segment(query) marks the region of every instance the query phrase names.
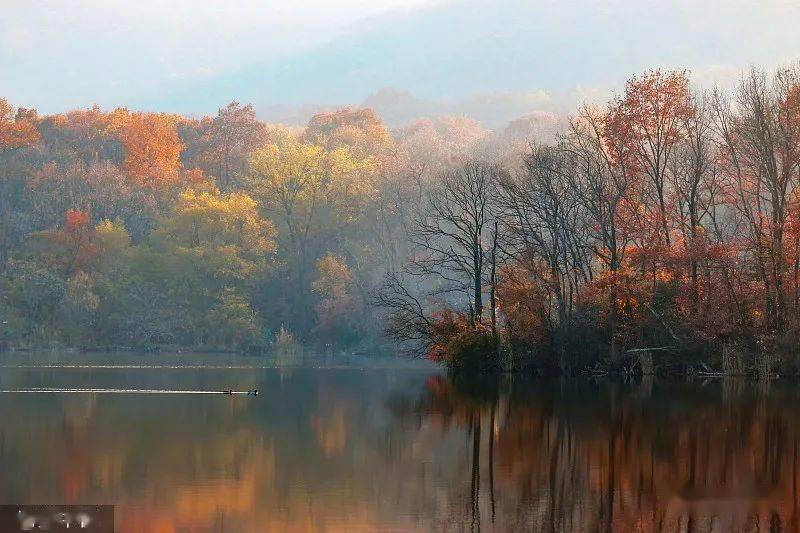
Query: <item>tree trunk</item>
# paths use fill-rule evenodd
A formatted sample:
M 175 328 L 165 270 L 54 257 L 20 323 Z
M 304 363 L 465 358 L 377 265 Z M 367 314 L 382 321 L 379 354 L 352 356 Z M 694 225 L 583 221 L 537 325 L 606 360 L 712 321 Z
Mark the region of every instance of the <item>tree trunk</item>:
M 499 341 L 497 327 L 496 304 L 496 271 L 498 222 L 495 220 L 491 257 L 491 281 L 490 285 L 491 325 L 491 329 L 495 352 L 495 356 L 499 356 Z
M 8 222 L 8 208 L 5 195 L 6 189 L 6 185 L 4 177 L 0 175 L 0 273 L 5 272 L 6 251 L 9 244 L 7 236 L 8 234 L 10 224 Z
M 690 221 L 691 227 L 690 229 L 692 250 L 690 252 L 690 267 L 693 313 L 695 317 L 699 315 L 699 287 L 698 262 L 695 257 L 696 251 L 695 247 L 697 238 L 697 224 L 696 206 L 694 200 L 689 203 L 690 215 Z
M 618 323 L 617 301 L 618 297 L 617 280 L 617 269 L 616 260 L 612 258 L 611 269 L 612 279 L 609 297 L 609 323 L 611 332 L 610 347 L 610 354 L 611 364 L 614 369 L 619 367 L 620 360 L 619 349 L 617 345 Z
M 482 323 L 482 313 L 483 309 L 482 296 L 482 260 L 481 256 L 482 252 L 479 239 L 474 243 L 475 247 L 473 251 L 474 275 L 474 305 L 476 325 Z

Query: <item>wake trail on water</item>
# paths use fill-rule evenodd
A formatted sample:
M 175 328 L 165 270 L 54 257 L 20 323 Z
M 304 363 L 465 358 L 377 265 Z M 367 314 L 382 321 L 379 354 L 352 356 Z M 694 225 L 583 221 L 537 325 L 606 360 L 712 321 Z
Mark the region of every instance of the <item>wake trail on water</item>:
M 203 390 L 172 390 L 150 389 L 109 389 L 87 388 L 27 388 L 25 389 L 14 389 L 0 390 L 0 394 L 12 394 L 16 393 L 39 394 L 87 393 L 135 394 L 189 394 L 193 395 L 202 394 L 231 395 L 248 395 L 250 391 L 225 391 Z
M 255 366 L 233 365 L 224 366 L 220 365 L 91 365 L 87 364 L 81 365 L 59 365 L 55 364 L 49 365 L 23 365 L 0 365 L 0 368 L 19 369 L 244 369 L 249 370 L 267 368 L 278 368 L 275 366 Z
M 270 365 L 258 366 L 230 365 L 226 366 L 218 365 L 87 365 L 59 365 L 55 364 L 49 365 L 18 365 L 0 364 L 0 369 L 48 370 L 53 369 L 59 369 L 68 370 L 72 369 L 97 370 L 225 370 L 355 370 L 359 371 L 376 370 L 421 370 L 417 368 L 406 368 L 387 365 L 354 366 L 346 365 Z

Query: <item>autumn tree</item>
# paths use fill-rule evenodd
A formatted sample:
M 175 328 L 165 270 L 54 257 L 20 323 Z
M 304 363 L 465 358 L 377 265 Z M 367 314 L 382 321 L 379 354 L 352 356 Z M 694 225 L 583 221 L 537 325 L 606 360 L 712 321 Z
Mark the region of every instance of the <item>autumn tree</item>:
M 234 182 L 243 178 L 247 172 L 248 160 L 251 153 L 266 142 L 266 126 L 258 120 L 252 105 L 241 106 L 238 102 L 234 101 L 219 110 L 208 131 L 208 150 L 204 156 L 209 160 L 214 175 L 218 177 L 218 184 L 221 189 L 226 190 L 230 189 Z
M 37 115 L 34 111 L 21 108 L 16 109 L 6 100 L 0 97 L 0 154 L 5 154 L 16 149 L 22 148 L 34 144 L 40 140 L 40 135 L 37 128 Z
M 176 117 L 165 114 L 135 112 L 131 113 L 126 110 L 118 110 L 113 117 L 114 127 L 118 129 L 125 149 L 124 170 L 134 182 L 156 188 L 170 186 L 179 182 L 181 178 L 180 173 L 182 166 L 180 156 L 183 146 L 178 135 Z
M 174 329 L 187 329 L 195 335 L 201 343 L 243 346 L 253 344 L 259 339 L 260 324 L 254 300 L 258 284 L 273 263 L 276 246 L 274 224 L 260 214 L 256 201 L 242 193 L 223 194 L 211 187 L 204 189 L 189 188 L 183 191 L 168 216 L 151 236 L 151 248 L 140 251 L 139 266 L 142 277 L 171 293 L 171 299 L 183 306 L 183 313 Z
M 3 270 L 6 257 L 6 252 L 10 244 L 11 222 L 12 208 L 10 194 L 9 182 L 13 177 L 15 166 L 12 162 L 14 155 L 21 150 L 34 145 L 40 141 L 41 137 L 37 127 L 37 116 L 35 111 L 22 108 L 15 108 L 6 100 L 0 97 L 0 271 Z
M 371 159 L 358 159 L 347 147 L 328 150 L 320 146 L 303 142 L 294 137 L 287 137 L 281 145 L 273 144 L 257 151 L 252 156 L 250 185 L 254 195 L 261 200 L 267 211 L 279 223 L 293 261 L 295 320 L 307 332 L 310 325 L 309 307 L 310 275 L 313 262 L 317 259 L 322 238 L 339 232 L 359 219 L 366 203 L 374 196 L 373 174 L 374 168 Z
M 477 152 L 480 143 L 489 137 L 489 133 L 479 121 L 459 115 L 458 117 L 442 117 L 434 120 L 428 119 L 418 119 L 396 129 L 394 133 L 400 150 L 400 155 L 405 159 L 405 164 L 418 174 L 436 175 L 447 168 L 464 162 Z
M 305 338 L 325 342 L 366 340 L 374 324 L 386 322 L 394 337 L 423 347 L 428 356 L 454 364 L 528 360 L 548 364 L 571 355 L 581 363 L 609 358 L 618 367 L 624 348 L 691 347 L 692 353 L 713 355 L 738 342 L 754 353 L 794 351 L 792 340 L 800 324 L 800 80 L 796 65 L 769 75 L 753 69 L 733 91 L 704 96 L 691 91 L 686 73 L 651 71 L 630 79 L 621 95 L 594 110 L 583 106 L 569 122 L 553 113 L 537 112 L 514 121 L 505 131 L 492 132 L 470 117 L 421 118 L 391 131 L 371 109 L 348 108 L 314 115 L 305 127 L 261 124 L 252 107 L 233 102 L 213 116 L 196 118 L 95 107 L 47 116 L 0 101 L 0 300 L 4 335 L 24 342 L 101 343 L 130 346 L 179 345 L 250 348 L 284 326 Z M 371 317 L 367 301 L 389 310 L 387 317 Z
M 670 248 L 671 240 L 668 218 L 668 173 L 670 162 L 683 135 L 683 124 L 692 111 L 688 79 L 685 73 L 678 71 L 664 73 L 657 71 L 650 71 L 639 77 L 633 77 L 627 82 L 624 96 L 612 102 L 605 118 L 605 126 L 602 133 L 608 138 L 608 144 L 620 151 L 619 157 L 627 157 L 630 172 L 642 172 L 648 177 L 653 189 L 658 209 L 657 219 L 661 229 L 661 242 Z
M 96 254 L 96 248 L 93 242 L 94 233 L 89 212 L 78 209 L 68 209 L 64 215 L 63 226 L 59 229 L 50 229 L 32 235 L 27 244 L 29 252 L 39 257 L 41 262 L 56 271 L 62 272 L 69 275 L 81 270 L 85 270 Z
M 701 287 L 701 265 L 709 268 L 710 245 L 705 224 L 717 194 L 721 194 L 717 170 L 717 151 L 714 138 L 710 100 L 706 97 L 694 97 L 690 112 L 684 115 L 681 120 L 682 140 L 675 149 L 674 154 L 669 163 L 669 172 L 674 198 L 675 221 L 682 244 L 682 253 L 675 252 L 688 264 L 691 300 L 691 314 L 696 318 L 700 313 Z
M 95 321 L 100 302 L 93 273 L 99 261 L 101 249 L 95 239 L 96 233 L 91 224 L 90 213 L 78 209 L 69 209 L 62 216 L 62 221 L 57 228 L 52 228 L 29 235 L 24 247 L 9 261 L 10 273 L 15 281 L 3 287 L 13 315 L 24 315 L 26 319 L 11 326 L 14 335 L 29 342 L 63 342 L 73 346 L 86 342 L 92 342 L 96 337 Z
M 259 214 L 257 203 L 247 195 L 240 193 L 223 194 L 212 188 L 206 190 L 189 188 L 182 192 L 171 212 L 154 235 L 160 246 L 166 246 L 191 255 L 203 269 L 212 269 L 217 280 L 245 280 L 254 275 L 269 260 L 276 249 L 274 224 Z
M 124 149 L 118 129 L 114 127 L 113 119 L 114 115 L 103 112 L 97 105 L 90 108 L 71 111 L 66 113 L 43 118 L 40 127 L 43 142 L 50 156 L 68 156 L 72 162 L 82 161 L 84 165 L 88 166 L 102 162 L 109 162 L 119 166 L 123 165 Z
M 329 150 L 337 148 L 346 147 L 358 157 L 363 158 L 370 156 L 381 162 L 386 157 L 393 144 L 393 140 L 387 127 L 377 114 L 370 108 L 353 109 L 348 107 L 334 111 L 316 114 L 309 121 L 303 134 L 303 140 L 312 144 L 323 146 Z
M 353 276 L 347 263 L 342 257 L 328 253 L 315 262 L 316 276 L 312 284 L 312 290 L 319 300 L 316 307 L 317 315 L 317 323 L 314 328 L 314 333 L 317 339 L 327 343 L 352 341 L 356 337 L 360 315 L 359 309 L 360 303 L 355 293 Z

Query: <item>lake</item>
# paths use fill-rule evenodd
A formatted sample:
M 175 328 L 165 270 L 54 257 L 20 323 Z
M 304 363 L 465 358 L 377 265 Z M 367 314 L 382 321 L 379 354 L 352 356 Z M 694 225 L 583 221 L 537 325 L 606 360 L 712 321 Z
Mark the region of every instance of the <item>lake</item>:
M 740 380 L 616 383 L 586 379 L 540 380 L 506 377 L 498 379 L 452 379 L 428 363 L 400 359 L 334 358 L 280 361 L 224 356 L 141 356 L 129 354 L 95 356 L 6 354 L 0 362 L 0 503 L 115 504 L 117 529 L 122 532 L 223 531 L 770 531 L 798 529 L 798 438 L 800 434 L 800 392 L 791 383 L 758 383 Z M 138 393 L 129 391 L 245 391 L 257 388 L 259 396 L 173 393 Z M 130 392 L 47 392 L 43 389 L 85 389 L 90 388 Z

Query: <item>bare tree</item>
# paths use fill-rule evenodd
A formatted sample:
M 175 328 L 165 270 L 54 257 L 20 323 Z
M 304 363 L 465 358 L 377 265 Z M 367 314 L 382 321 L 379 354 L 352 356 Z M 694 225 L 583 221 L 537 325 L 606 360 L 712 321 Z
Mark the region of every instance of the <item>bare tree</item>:
M 506 248 L 517 264 L 524 267 L 549 296 L 551 310 L 551 328 L 565 324 L 573 309 L 578 287 L 592 279 L 592 267 L 587 246 L 585 212 L 575 189 L 570 185 L 570 178 L 574 170 L 574 161 L 570 153 L 559 147 L 531 147 L 531 151 L 523 157 L 523 163 L 518 171 L 508 175 L 500 183 L 498 204 L 502 210 L 506 237 Z
M 409 283 L 401 278 L 396 272 L 390 272 L 385 277 L 381 286 L 373 292 L 372 299 L 373 304 L 385 310 L 388 316 L 385 331 L 390 337 L 403 342 L 413 343 L 424 349 L 430 345 L 432 338 L 432 329 L 433 323 L 428 309 L 424 302 L 424 297 L 411 288 Z
M 493 216 L 490 203 L 494 194 L 496 181 L 503 172 L 498 165 L 481 161 L 470 161 L 452 170 L 446 172 L 427 194 L 426 202 L 416 219 L 410 232 L 410 240 L 416 249 L 408 268 L 413 275 L 430 276 L 440 281 L 433 294 L 459 293 L 468 296 L 471 315 L 476 323 L 481 323 L 483 311 L 483 295 L 487 263 L 489 256 L 485 247 L 490 244 L 488 238 Z
M 696 98 L 689 112 L 681 117 L 681 142 L 676 146 L 674 156 L 669 162 L 677 221 L 684 245 L 684 250 L 689 259 L 689 274 L 691 285 L 693 312 L 696 317 L 699 312 L 700 290 L 699 271 L 700 261 L 698 257 L 703 239 L 703 221 L 708 215 L 716 188 L 716 156 L 708 97 Z
M 788 266 L 784 240 L 790 204 L 797 188 L 800 169 L 800 113 L 796 102 L 800 93 L 800 73 L 796 67 L 781 69 L 771 81 L 764 73 L 754 69 L 743 79 L 736 94 L 735 105 L 720 95 L 715 98 L 714 108 L 725 172 L 737 196 L 736 206 L 748 221 L 751 251 L 763 288 L 768 326 L 781 331 L 785 325 L 787 272 Z

